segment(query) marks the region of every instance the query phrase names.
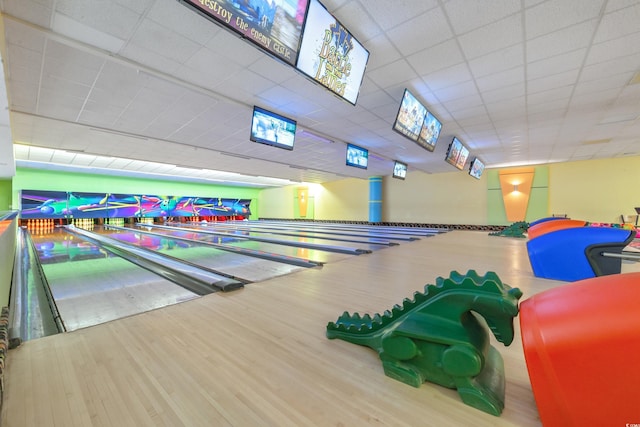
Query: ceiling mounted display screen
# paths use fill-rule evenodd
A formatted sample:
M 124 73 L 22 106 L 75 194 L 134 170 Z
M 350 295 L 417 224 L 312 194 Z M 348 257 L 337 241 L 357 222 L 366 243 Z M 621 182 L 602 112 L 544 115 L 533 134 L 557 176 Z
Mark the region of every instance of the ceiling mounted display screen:
M 445 161 L 450 164 L 461 170 L 464 168 L 467 159 L 469 155 L 469 151 L 455 136 L 450 144 L 445 159 Z
M 409 90 L 405 89 L 401 102 L 393 127 L 394 130 L 412 140 L 417 142 L 422 128 L 427 110 L 421 102 L 417 100 Z
M 477 157 L 470 163 L 469 175 L 477 179 L 480 179 L 484 170 L 485 166 L 483 162 L 479 159 Z
M 394 163 L 394 167 L 392 176 L 395 178 L 404 180 L 406 177 L 408 167 L 407 164 L 403 163 L 404 162 L 395 161 Z
M 442 126 L 441 122 L 434 116 L 428 111 L 427 111 L 420 133 L 416 142 L 421 146 L 429 151 L 434 151 Z
M 241 1 L 213 0 L 177 0 L 219 24 L 241 35 L 269 53 L 295 67 L 297 59 L 300 40 L 305 14 L 309 0 L 245 0 Z
M 346 159 L 346 165 L 360 168 L 367 169 L 368 165 L 368 150 L 361 147 L 356 146 L 352 144 L 347 144 Z
M 295 120 L 288 118 L 264 109 L 254 106 L 252 120 L 250 138 L 251 141 L 257 142 L 285 149 L 292 150 L 294 145 L 297 124 Z
M 310 0 L 296 67 L 305 74 L 355 106 L 369 56 L 368 52 L 324 7 L 317 0 Z

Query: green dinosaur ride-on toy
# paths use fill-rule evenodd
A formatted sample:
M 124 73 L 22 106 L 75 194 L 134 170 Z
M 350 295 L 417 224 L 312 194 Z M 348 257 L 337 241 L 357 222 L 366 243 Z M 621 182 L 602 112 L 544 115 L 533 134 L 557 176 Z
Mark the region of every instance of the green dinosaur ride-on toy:
M 401 306 L 396 304 L 392 310 L 374 316 L 344 313 L 336 322 L 329 322 L 325 330 L 329 339 L 337 338 L 356 344 L 370 347 L 378 352 L 386 375 L 417 388 L 426 380 L 448 388 L 456 389 L 464 403 L 493 415 L 500 415 L 504 407 L 505 391 L 504 364 L 499 352 L 488 342 L 490 338 L 486 328 L 472 311 L 483 317 L 497 340 L 506 346 L 510 345 L 514 337 L 513 319 L 518 313 L 518 302 L 523 292 L 502 283 L 494 271 L 480 277 L 473 269 L 465 275 L 453 271 L 448 278 L 437 277 L 435 285 L 427 284 L 423 293 L 415 292 L 413 300 L 406 298 Z

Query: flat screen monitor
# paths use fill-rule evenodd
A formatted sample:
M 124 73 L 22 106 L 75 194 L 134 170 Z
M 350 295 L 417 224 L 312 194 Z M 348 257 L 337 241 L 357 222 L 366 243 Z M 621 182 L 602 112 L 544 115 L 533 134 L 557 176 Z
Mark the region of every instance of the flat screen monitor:
M 417 143 L 429 151 L 433 152 L 435 148 L 442 126 L 441 122 L 433 115 L 427 110 L 424 120 L 420 133 L 417 140 Z
M 456 162 L 456 167 L 461 170 L 464 169 L 467 160 L 469 155 L 469 150 L 463 145 Z
M 408 138 L 417 142 L 421 132 L 427 110 L 415 97 L 408 89 L 405 89 L 393 127 L 393 129 Z
M 327 9 L 317 0 L 310 0 L 296 66 L 298 70 L 352 104 L 356 103 L 369 55 L 369 53 Z
M 394 165 L 393 174 L 392 173 L 393 178 L 402 179 L 403 181 L 406 177 L 407 171 L 407 164 L 403 163 L 404 162 L 395 161 Z
M 254 106 L 251 126 L 250 139 L 252 141 L 290 150 L 293 149 L 296 131 L 296 121 L 256 106 Z
M 309 0 L 260 0 L 224 1 L 202 0 L 178 0 L 181 2 L 221 26 L 239 34 L 244 38 L 279 59 L 293 66 L 296 64 L 304 20 Z
M 477 157 L 470 163 L 469 175 L 477 179 L 480 179 L 485 167 L 484 163 L 478 158 Z
M 368 150 L 351 144 L 347 144 L 346 159 L 346 165 L 360 168 L 367 169 L 368 165 Z
M 445 159 L 445 161 L 452 165 L 461 170 L 463 169 L 469 154 L 468 150 L 455 136 L 450 144 Z

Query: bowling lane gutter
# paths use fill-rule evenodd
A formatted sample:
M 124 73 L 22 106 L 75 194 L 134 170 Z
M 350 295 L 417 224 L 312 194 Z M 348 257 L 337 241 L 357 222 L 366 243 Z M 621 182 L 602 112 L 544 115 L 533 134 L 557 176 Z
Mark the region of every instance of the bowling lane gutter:
M 227 245 L 219 244 L 171 235 L 164 234 L 136 228 L 135 232 L 162 237 L 168 239 L 188 242 L 194 244 L 213 247 L 222 250 L 239 254 L 268 260 L 308 268 L 322 266 L 323 263 L 301 258 L 275 254 L 267 252 L 243 248 L 239 248 Z M 131 231 L 131 228 L 108 225 L 104 225 L 105 228 L 118 229 L 120 230 Z M 138 224 L 141 226 L 151 227 L 149 225 Z
M 371 253 L 371 250 L 358 248 L 350 248 L 342 246 L 325 245 L 306 242 L 294 241 L 266 238 L 254 236 L 246 236 L 225 232 L 214 231 L 198 228 L 192 228 L 144 224 L 136 224 L 140 227 L 146 227 L 164 229 L 175 231 L 189 231 L 204 234 L 228 237 L 240 240 L 249 240 L 266 243 L 270 243 L 303 248 L 355 255 Z
M 78 235 L 82 238 L 100 246 L 135 264 L 167 279 L 198 295 L 204 295 L 218 291 L 229 291 L 243 287 L 244 283 L 238 280 L 223 276 L 204 267 L 189 263 L 145 249 L 126 244 L 115 239 L 103 236 L 68 225 L 63 228 L 68 232 Z

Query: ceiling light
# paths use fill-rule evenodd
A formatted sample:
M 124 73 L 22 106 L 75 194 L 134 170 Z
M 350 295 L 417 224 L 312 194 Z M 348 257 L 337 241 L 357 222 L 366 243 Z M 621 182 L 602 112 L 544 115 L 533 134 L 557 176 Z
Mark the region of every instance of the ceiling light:
M 335 141 L 329 138 L 310 131 L 306 129 L 298 128 L 297 134 L 328 143 L 334 143 Z
M 227 156 L 239 158 L 247 160 L 249 160 L 252 158 L 250 157 L 238 154 L 227 152 L 220 152 L 220 154 Z
M 584 141 L 581 143 L 584 145 L 590 145 L 599 144 L 608 143 L 612 140 L 610 138 L 608 139 L 603 139 Z

